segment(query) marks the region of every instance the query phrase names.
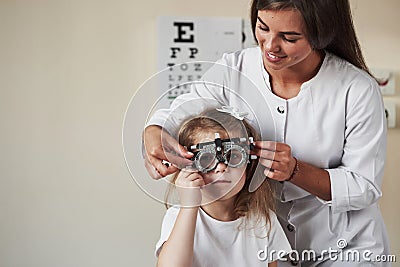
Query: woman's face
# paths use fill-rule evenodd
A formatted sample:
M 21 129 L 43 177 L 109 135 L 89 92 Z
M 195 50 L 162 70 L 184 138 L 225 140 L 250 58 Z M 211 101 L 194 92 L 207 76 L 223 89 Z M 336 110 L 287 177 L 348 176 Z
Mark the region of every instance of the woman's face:
M 276 70 L 274 71 L 289 69 L 296 70 L 297 68 L 301 68 L 302 64 L 307 64 L 307 59 L 311 58 L 315 53 L 306 37 L 304 22 L 300 12 L 296 10 L 283 10 L 279 11 L 265 10 L 260 10 L 258 13 L 258 17 L 255 32 L 258 43 L 263 53 L 263 61 L 265 69 L 269 71 Z

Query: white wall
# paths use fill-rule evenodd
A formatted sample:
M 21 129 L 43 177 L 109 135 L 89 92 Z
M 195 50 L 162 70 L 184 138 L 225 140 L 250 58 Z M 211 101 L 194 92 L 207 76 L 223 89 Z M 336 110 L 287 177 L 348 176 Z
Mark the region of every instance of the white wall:
M 140 84 L 156 71 L 156 17 L 161 15 L 204 16 L 248 16 L 248 0 L 190 1 L 56 0 L 17 1 L 3 0 L 0 4 L 0 114 L 1 119 L 0 148 L 0 267 L 124 266 L 154 266 L 153 248 L 159 233 L 160 222 L 164 212 L 163 206 L 146 196 L 134 182 L 125 166 L 121 142 L 121 129 L 124 113 L 131 97 Z M 396 0 L 352 0 L 357 28 L 369 65 L 391 68 L 400 73 L 398 44 L 400 39 L 398 11 L 400 2 Z M 384 195 L 381 204 L 390 235 L 394 253 L 399 255 L 400 241 L 396 232 L 399 219 L 396 206 L 400 199 L 396 189 L 399 188 L 397 159 L 400 143 L 398 128 L 389 132 L 388 161 L 384 184 Z M 392 98 L 400 105 L 399 96 Z

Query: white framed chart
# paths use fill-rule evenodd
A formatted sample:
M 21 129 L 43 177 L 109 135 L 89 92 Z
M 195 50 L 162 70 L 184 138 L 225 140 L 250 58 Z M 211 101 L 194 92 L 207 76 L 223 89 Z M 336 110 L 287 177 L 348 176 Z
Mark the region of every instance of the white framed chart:
M 190 82 L 198 80 L 211 65 L 201 61 L 209 61 L 214 62 L 222 57 L 223 53 L 240 50 L 243 46 L 243 20 L 240 18 L 224 18 L 206 17 L 202 18 L 168 17 L 158 17 L 158 70 L 163 71 L 158 74 L 160 96 L 163 95 L 161 101 L 164 105 L 168 105 L 174 99 L 181 94 L 190 91 Z

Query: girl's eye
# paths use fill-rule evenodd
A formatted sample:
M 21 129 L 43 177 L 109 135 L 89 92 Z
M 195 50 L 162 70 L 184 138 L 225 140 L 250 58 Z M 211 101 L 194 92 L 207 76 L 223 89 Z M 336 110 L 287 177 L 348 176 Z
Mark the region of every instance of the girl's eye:
M 239 165 L 242 161 L 243 156 L 241 151 L 239 151 L 235 149 L 232 149 L 225 155 L 227 160 L 230 164 L 234 166 Z

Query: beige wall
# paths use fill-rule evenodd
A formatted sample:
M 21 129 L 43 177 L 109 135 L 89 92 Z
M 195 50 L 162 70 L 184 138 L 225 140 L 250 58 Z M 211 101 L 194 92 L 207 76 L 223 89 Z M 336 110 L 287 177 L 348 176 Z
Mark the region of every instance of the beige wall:
M 168 1 L 52 0 L 18 1 L 2 0 L 0 4 L 0 112 L 1 119 L 0 200 L 0 266 L 58 267 L 67 266 L 154 266 L 153 248 L 158 236 L 160 223 L 164 210 L 162 206 L 145 195 L 132 180 L 125 166 L 121 143 L 121 126 L 125 110 L 131 97 L 140 84 L 156 71 L 156 17 L 161 15 L 210 16 L 247 16 L 248 0 L 235 1 L 221 0 L 186 1 L 180 0 Z M 400 84 L 399 21 L 400 0 L 353 0 L 356 27 L 369 65 L 394 69 Z M 388 160 L 383 189 L 384 195 L 381 204 L 390 235 L 393 252 L 399 256 L 400 242 L 396 222 L 400 221 L 397 207 L 400 200 L 397 190 L 399 186 L 398 161 L 396 157 L 400 149 L 399 128 L 389 131 Z M 392 97 L 400 108 L 399 95 Z
M 380 202 L 381 209 L 385 220 L 391 245 L 392 253 L 397 255 L 397 262 L 400 262 L 400 236 L 398 233 L 398 229 L 400 218 L 399 210 L 400 196 L 398 189 L 400 186 L 399 162 L 400 140 L 400 51 L 399 47 L 400 41 L 400 18 L 397 11 L 400 10 L 400 1 L 396 0 L 385 0 L 381 1 L 367 0 L 351 0 L 353 9 L 354 21 L 367 62 L 370 67 L 375 67 L 391 69 L 395 72 L 395 76 L 397 84 L 396 93 L 394 96 L 384 96 L 384 100 L 389 100 L 396 103 L 397 127 L 388 131 L 387 161 L 385 171 L 383 186 L 383 196 Z

